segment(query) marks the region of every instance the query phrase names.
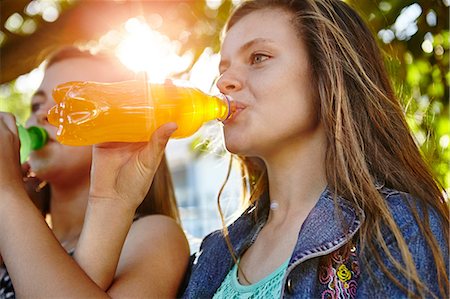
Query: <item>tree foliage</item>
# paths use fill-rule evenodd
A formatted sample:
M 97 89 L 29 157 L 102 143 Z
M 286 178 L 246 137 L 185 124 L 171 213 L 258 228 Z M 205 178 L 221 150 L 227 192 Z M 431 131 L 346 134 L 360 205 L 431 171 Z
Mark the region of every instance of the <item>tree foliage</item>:
M 425 157 L 440 181 L 448 190 L 450 186 L 450 172 L 449 168 L 450 154 L 449 87 L 450 80 L 449 67 L 449 0 L 347 0 L 345 1 L 358 10 L 378 38 L 379 43 L 386 58 L 386 64 L 398 95 L 404 106 L 408 122 Z M 187 39 L 181 40 L 181 53 L 188 51 L 194 53 L 194 62 L 207 47 L 212 48 L 214 52 L 218 52 L 220 45 L 220 31 L 234 6 L 231 0 L 217 1 L 217 8 L 211 8 L 212 1 L 188 1 L 189 16 L 194 16 L 196 23 L 193 28 L 186 28 L 191 32 Z M 24 120 L 28 114 L 27 101 L 28 95 L 24 95 L 14 89 L 14 81 L 7 86 L 3 86 L 0 95 L 0 110 L 10 111 L 18 115 L 19 120 Z
M 450 154 L 449 85 L 450 80 L 449 67 L 449 2 L 440 0 L 422 0 L 418 1 L 392 0 L 385 1 L 362 0 L 349 0 L 348 2 L 359 10 L 379 39 L 380 45 L 386 57 L 386 63 L 398 95 L 404 106 L 408 123 L 413 132 L 425 158 L 431 166 L 440 181 L 448 190 L 450 186 L 450 172 L 449 168 Z

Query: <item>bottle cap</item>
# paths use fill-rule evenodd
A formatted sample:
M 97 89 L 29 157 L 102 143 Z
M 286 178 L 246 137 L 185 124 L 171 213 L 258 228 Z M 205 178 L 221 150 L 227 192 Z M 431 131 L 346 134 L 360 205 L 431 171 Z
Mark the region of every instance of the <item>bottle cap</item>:
M 236 105 L 231 96 L 220 93 L 218 96 L 220 98 L 227 103 L 228 109 L 228 114 L 223 119 L 219 119 L 220 121 L 224 121 L 230 118 L 230 117 L 236 110 Z
M 31 149 L 33 150 L 37 150 L 41 148 L 47 143 L 48 139 L 48 135 L 47 131 L 43 128 L 35 126 L 32 126 L 26 129 L 29 133 L 31 141 Z

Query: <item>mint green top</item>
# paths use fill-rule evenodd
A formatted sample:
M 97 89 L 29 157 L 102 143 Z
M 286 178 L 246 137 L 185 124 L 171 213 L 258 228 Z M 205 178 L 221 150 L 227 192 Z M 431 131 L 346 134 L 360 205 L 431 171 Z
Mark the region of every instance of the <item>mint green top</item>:
M 261 280 L 254 284 L 248 285 L 241 285 L 238 280 L 237 265 L 232 268 L 227 275 L 219 288 L 216 292 L 213 298 L 216 299 L 223 298 L 244 299 L 250 298 L 254 299 L 261 298 L 279 298 L 281 294 L 282 280 L 289 261 L 289 259 L 273 272 Z

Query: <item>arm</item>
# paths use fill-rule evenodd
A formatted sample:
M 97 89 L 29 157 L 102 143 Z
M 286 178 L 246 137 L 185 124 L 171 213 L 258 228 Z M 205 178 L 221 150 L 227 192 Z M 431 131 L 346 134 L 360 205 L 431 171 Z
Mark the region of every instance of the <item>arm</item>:
M 93 164 L 91 170 L 91 176 L 90 195 L 83 230 L 75 252 L 75 259 L 97 285 L 106 290 L 111 286 L 125 239 L 132 223 L 135 211 L 144 198 L 163 155 L 165 146 L 170 136 L 177 126 L 173 123 L 165 125 L 155 132 L 156 136 L 148 143 L 116 143 L 96 145 L 93 151 Z
M 91 257 L 106 257 L 88 265 L 88 276 L 64 250 L 53 235 L 37 209 L 32 203 L 24 190 L 20 168 L 18 150 L 19 143 L 14 117 L 5 113 L 0 113 L 0 143 L 2 147 L 0 154 L 0 193 L 2 194 L 0 202 L 0 251 L 14 284 L 17 294 L 26 297 L 45 297 L 50 295 L 54 297 L 104 297 L 108 296 L 89 277 L 96 277 L 95 270 L 101 269 L 100 274 L 105 273 L 106 281 L 112 280 L 123 243 L 131 222 L 127 220 L 139 200 L 139 186 L 146 190 L 145 182 L 151 183 L 153 175 L 158 163 L 170 134 L 175 130 L 174 125 L 168 125 L 156 131 L 151 142 L 140 144 L 116 144 L 100 146 L 94 150 L 94 161 L 86 227 L 83 232 L 80 247 L 83 248 L 83 242 L 92 240 Z M 121 178 L 131 176 L 134 188 L 130 188 L 129 181 L 122 181 Z M 101 240 L 97 240 L 103 232 L 107 233 Z M 123 219 L 114 219 L 118 215 Z
M 57 297 L 72 298 L 107 297 L 105 293 L 100 290 L 89 278 L 75 262 L 64 250 L 54 236 L 43 219 L 40 213 L 25 194 L 17 191 L 6 191 L 3 187 L 0 208 L 0 249 L 17 294 L 20 297 L 47 297 L 51 295 Z
M 45 297 L 51 295 L 57 297 L 106 297 L 105 293 L 101 291 L 66 253 L 60 245 L 46 224 L 41 214 L 28 197 L 24 189 L 19 162 L 17 130 L 14 117 L 5 113 L 0 113 L 0 143 L 2 147 L 0 154 L 0 251 L 15 287 L 18 296 L 29 297 Z

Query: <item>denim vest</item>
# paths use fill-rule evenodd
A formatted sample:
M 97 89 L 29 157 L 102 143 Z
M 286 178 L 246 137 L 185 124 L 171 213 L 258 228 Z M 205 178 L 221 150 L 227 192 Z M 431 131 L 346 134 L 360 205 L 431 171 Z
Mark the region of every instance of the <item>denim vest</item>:
M 299 235 L 285 274 L 281 294 L 281 298 L 402 298 L 407 297 L 381 270 L 371 255 L 359 252 L 357 233 L 364 219 L 364 213 L 352 207 L 347 200 L 337 196 L 336 203 L 327 187 L 299 230 Z M 193 256 L 187 284 L 182 298 L 212 298 L 234 263 L 221 231 L 215 231 L 204 239 L 198 253 Z M 434 294 L 438 294 L 438 286 L 435 280 L 436 269 L 432 255 L 425 242 L 407 204 L 412 199 L 407 194 L 385 188 L 380 188 L 399 227 L 408 245 L 421 278 Z M 268 218 L 269 202 L 267 196 L 263 196 L 259 201 L 257 210 L 254 206 L 249 207 L 237 220 L 228 227 L 229 235 L 233 248 L 237 256 L 241 256 L 254 242 Z M 448 246 L 445 241 L 437 213 L 429 208 L 429 219 L 432 230 L 438 241 L 445 259 L 448 260 Z M 401 261 L 399 249 L 391 234 L 386 229 L 385 240 L 396 259 Z M 398 274 L 393 265 L 388 262 L 381 250 L 378 250 L 391 273 L 406 285 L 406 281 Z M 336 204 L 342 213 L 335 209 Z

